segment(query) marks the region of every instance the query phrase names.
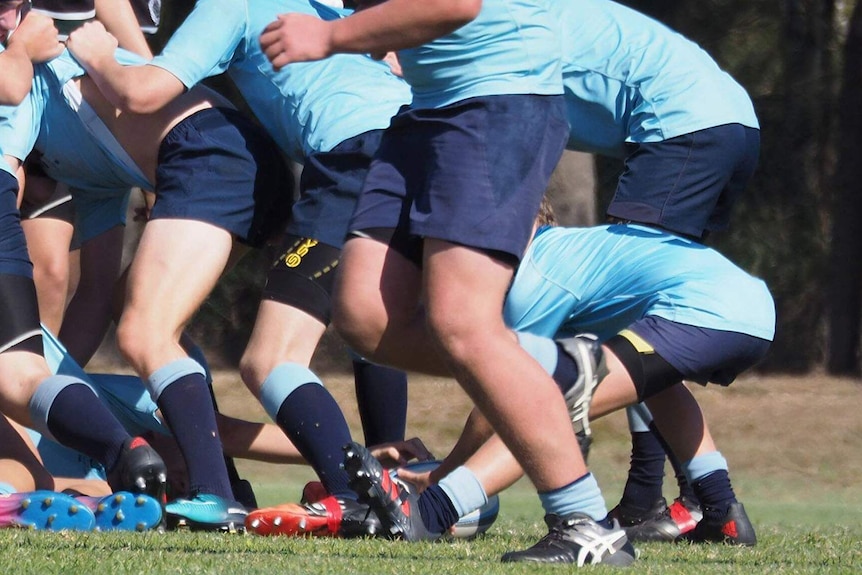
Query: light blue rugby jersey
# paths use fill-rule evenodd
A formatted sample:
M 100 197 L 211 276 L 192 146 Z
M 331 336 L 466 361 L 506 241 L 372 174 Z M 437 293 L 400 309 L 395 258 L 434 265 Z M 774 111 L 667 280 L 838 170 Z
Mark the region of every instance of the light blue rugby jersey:
M 28 96 L 20 105 L 11 106 L 7 105 L 0 105 L 0 157 L 8 155 L 23 161 L 19 151 L 29 145 L 32 149 L 31 132 L 28 128 L 32 120 L 32 105 Z M 4 159 L 0 164 L 0 169 L 14 175 L 12 168 Z M 0 53 L 5 52 L 5 47 L 0 43 Z
M 696 44 L 649 17 L 608 0 L 559 0 L 552 3 L 561 27 L 564 88 L 571 131 L 567 148 L 620 157 L 625 155 L 624 142 L 656 142 L 699 130 L 736 122 L 754 128 L 760 127 L 747 92 L 729 75 L 720 69 L 713 59 Z
M 308 0 L 198 0 L 193 11 L 171 38 L 161 54 L 150 63 L 169 71 L 187 87 L 191 87 L 203 79 L 227 71 L 251 108 L 285 153 L 299 163 L 310 153 L 330 150 L 345 140 L 372 130 L 385 129 L 399 108 L 410 101 L 410 87 L 391 72 L 387 64 L 361 55 L 337 55 L 322 61 L 292 64 L 276 72 L 260 49 L 259 38 L 262 30 L 282 13 L 293 12 L 315 15 L 331 20 L 351 13 Z
M 79 91 L 63 91 L 68 82 L 85 74 L 84 70 L 66 50 L 62 55 L 48 63 L 34 66 L 34 82 L 29 94 L 10 118 L 0 117 L 0 146 L 5 153 L 23 161 L 34 148 L 42 153 L 42 165 L 46 173 L 55 180 L 65 183 L 72 189 L 76 208 L 76 240 L 82 243 L 118 225 L 124 224 L 130 187 L 154 188 L 87 104 L 81 101 Z M 125 65 L 143 63 L 141 57 L 119 49 L 116 54 L 117 61 Z
M 448 35 L 416 48 L 403 50 L 398 53 L 404 77 L 413 89 L 413 108 L 438 108 L 472 97 L 511 94 L 553 95 L 562 93 L 559 71 L 560 48 L 558 38 L 559 31 L 556 17 L 547 9 L 550 3 L 578 3 L 573 0 L 484 0 L 479 14 L 476 19 Z
M 10 174 L 15 175 L 10 165 L 2 157 L 6 155 L 16 156 L 10 152 L 13 147 L 11 143 L 12 139 L 19 131 L 15 129 L 14 118 L 19 113 L 27 113 L 19 106 L 8 106 L 2 105 L 0 108 L 0 169 Z
M 98 139 L 87 127 L 62 88 L 68 81 L 84 75 L 85 71 L 71 56 L 67 50 L 62 55 L 48 63 L 34 66 L 35 76 L 32 90 L 22 105 L 23 110 L 8 126 L 15 134 L 7 139 L 5 130 L 1 132 L 4 152 L 23 160 L 35 146 L 43 155 L 43 167 L 49 176 L 74 188 L 94 193 L 117 194 L 119 190 L 126 190 L 134 186 L 152 190 L 153 186 L 138 169 L 131 169 L 117 154 L 116 141 L 111 139 Z M 117 50 L 117 59 L 121 64 L 141 63 L 140 58 L 122 50 Z
M 775 313 L 773 300 L 764 282 L 748 274 L 713 249 L 649 227 L 629 224 L 578 228 L 546 228 L 541 230 L 530 245 L 518 269 L 505 303 L 504 316 L 507 324 L 514 329 L 548 337 L 571 335 L 590 331 L 605 340 L 649 314 L 692 326 L 743 333 L 771 341 L 774 335 Z

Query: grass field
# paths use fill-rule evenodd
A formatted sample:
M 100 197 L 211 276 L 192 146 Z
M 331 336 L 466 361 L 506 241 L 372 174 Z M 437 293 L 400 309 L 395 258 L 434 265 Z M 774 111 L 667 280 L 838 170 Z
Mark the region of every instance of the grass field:
M 766 573 L 862 573 L 862 386 L 858 381 L 819 377 L 751 377 L 739 379 L 730 389 L 695 388 L 718 443 L 729 462 L 736 489 L 758 531 L 759 542 L 756 548 L 653 544 L 639 546 L 640 558 L 632 571 L 657 574 Z M 431 574 L 560 573 L 562 568 L 499 564 L 499 556 L 505 551 L 528 546 L 544 533 L 539 505 L 530 485 L 523 481 L 501 496 L 501 516 L 488 534 L 475 540 L 414 544 L 376 540 L 312 540 L 184 533 L 147 534 L 47 533 L 12 530 L 0 531 L 0 553 L 3 573 L 188 573 Z M 457 434 L 470 405 L 455 384 L 447 379 L 411 378 L 408 434 L 422 437 L 435 454 L 443 456 Z M 617 414 L 596 423 L 591 465 L 602 486 L 609 506 L 616 504 L 628 467 L 628 436 L 623 415 Z M 303 484 L 313 476 L 306 469 L 240 461 L 240 472 L 254 483 L 261 505 L 297 500 Z M 265 416 L 232 373 L 221 373 L 216 385 L 222 411 L 260 421 Z M 334 375 L 324 379 L 344 409 L 357 438 L 361 438 L 351 382 L 346 376 Z M 664 489 L 669 499 L 674 496 L 672 476 Z M 610 568 L 593 568 L 598 573 Z

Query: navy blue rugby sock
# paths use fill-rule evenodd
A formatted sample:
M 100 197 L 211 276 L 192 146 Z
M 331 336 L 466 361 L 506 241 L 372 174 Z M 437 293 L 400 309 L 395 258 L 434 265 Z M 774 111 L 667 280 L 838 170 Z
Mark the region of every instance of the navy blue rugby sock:
M 654 422 L 650 422 L 649 429 L 656 437 L 661 444 L 673 469 L 679 490 L 679 496 L 688 498 L 689 502 L 697 503 L 698 499 L 692 487 L 687 480 L 681 461 L 675 455 L 658 430 Z
M 219 436 L 209 389 L 204 376 L 198 372 L 183 376 L 166 386 L 160 394 L 157 404 L 181 451 L 188 471 L 190 493 L 207 493 L 217 495 L 230 500 L 234 499 L 226 469 L 221 441 Z
M 552 377 L 560 389 L 564 394 L 570 389 L 577 380 L 580 374 L 579 367 L 573 358 L 565 351 L 559 343 L 555 342 L 557 353 L 557 362 Z
M 418 507 L 420 515 L 426 528 L 430 533 L 446 533 L 450 527 L 457 523 L 459 517 L 454 505 L 446 493 L 440 486 L 435 484 L 428 487 L 420 496 L 418 500 Z
M 127 432 L 90 388 L 85 383 L 67 385 L 54 398 L 47 419 L 47 426 L 52 435 L 64 445 L 82 453 L 102 463 L 107 471 L 111 471 L 116 466 L 124 441 L 130 436 Z
M 727 470 L 719 469 L 693 482 L 693 487 L 702 506 L 704 516 L 716 520 L 720 520 L 725 516 L 730 505 L 737 502 Z
M 344 457 L 342 447 L 352 441 L 348 426 L 341 411 L 331 394 L 320 384 L 314 382 L 298 386 L 282 403 L 277 412 L 276 422 L 291 440 L 306 460 L 311 465 L 330 494 L 356 500 L 356 494 L 349 488 L 347 473 L 340 467 Z
M 657 500 L 661 498 L 664 472 L 665 450 L 655 433 L 648 432 L 632 432 L 632 448 L 630 468 L 621 500 L 621 505 L 627 509 L 644 510 L 649 510 Z
M 404 440 L 406 425 L 407 395 L 407 375 L 402 371 L 359 359 L 353 361 L 356 397 L 366 445 L 371 446 Z

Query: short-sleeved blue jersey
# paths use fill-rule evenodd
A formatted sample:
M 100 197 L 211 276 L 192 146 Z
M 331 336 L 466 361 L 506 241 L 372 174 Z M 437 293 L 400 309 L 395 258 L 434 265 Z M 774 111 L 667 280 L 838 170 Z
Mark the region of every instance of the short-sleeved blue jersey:
M 0 169 L 14 175 L 12 168 L 5 160 L 3 156 L 8 155 L 17 157 L 12 151 L 15 147 L 14 141 L 16 137 L 21 131 L 15 128 L 15 122 L 18 114 L 26 114 L 26 103 L 22 106 L 0 106 Z
M 75 188 L 96 192 L 103 191 L 110 193 L 136 186 L 148 189 L 154 188 L 135 165 L 130 165 L 124 152 L 86 104 L 67 83 L 85 74 L 83 69 L 65 50 L 62 55 L 48 63 L 35 65 L 33 87 L 12 118 L 3 118 L 0 122 L 0 145 L 5 153 L 23 161 L 34 147 L 42 153 L 43 167 L 48 175 Z M 119 49 L 116 57 L 122 64 L 141 63 L 141 58 Z M 101 129 L 101 138 L 94 135 L 93 128 Z
M 512 94 L 554 95 L 562 93 L 559 71 L 559 58 L 558 23 L 547 5 L 564 0 L 484 0 L 479 14 L 476 19 L 447 35 L 416 48 L 399 51 L 404 77 L 413 89 L 413 108 L 438 108 L 472 97 Z
M 608 0 L 551 1 L 561 28 L 564 87 L 571 130 L 567 148 L 619 157 L 625 156 L 624 142 L 656 142 L 711 127 L 733 123 L 755 128 L 759 127 L 752 103 L 745 90 L 696 44 L 658 22 L 638 12 Z
M 741 333 L 768 340 L 774 337 L 775 313 L 773 300 L 764 282 L 748 274 L 713 249 L 650 227 L 630 224 L 579 228 L 543 228 L 534 238 L 519 267 L 505 302 L 504 315 L 507 324 L 514 329 L 548 337 L 567 336 L 584 332 L 594 333 L 605 341 L 637 320 L 650 315 L 687 325 Z
M 48 176 L 71 187 L 76 204 L 76 225 L 80 241 L 85 241 L 125 221 L 126 207 L 130 188 L 155 189 L 145 176 L 70 82 L 86 73 L 67 51 L 60 56 L 48 63 L 35 65 L 33 86 L 26 99 L 9 114 L 0 113 L 0 148 L 7 154 L 23 161 L 34 148 L 42 153 L 42 166 Z M 143 63 L 138 56 L 118 49 L 116 56 L 121 64 Z
M 347 139 L 372 130 L 385 129 L 399 108 L 410 101 L 410 87 L 391 72 L 387 64 L 361 55 L 337 55 L 318 62 L 296 63 L 275 71 L 260 47 L 260 34 L 279 14 L 293 12 L 315 15 L 332 21 L 351 12 L 328 7 L 313 0 L 198 0 L 193 11 L 174 34 L 162 52 L 150 63 L 169 71 L 188 88 L 207 77 L 227 71 L 252 110 L 286 154 L 299 163 L 310 153 L 328 151 Z

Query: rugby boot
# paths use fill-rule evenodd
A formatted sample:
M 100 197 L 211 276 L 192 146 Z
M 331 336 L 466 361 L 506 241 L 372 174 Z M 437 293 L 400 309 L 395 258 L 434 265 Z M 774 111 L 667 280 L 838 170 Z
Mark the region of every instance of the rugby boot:
M 615 519 L 611 529 L 603 527 L 590 517 L 579 513 L 574 513 L 564 518 L 551 514 L 545 515 L 545 521 L 549 528 L 549 533 L 531 547 L 525 550 L 505 553 L 500 560 L 504 562 L 521 562 L 571 564 L 579 566 L 599 564 L 617 566 L 629 566 L 636 560 L 636 552 L 628 540 L 625 532 Z
M 728 506 L 727 510 L 722 514 L 716 514 L 714 510 L 704 504 L 703 509 L 703 518 L 698 522 L 696 527 L 685 535 L 686 539 L 695 542 L 711 542 L 742 546 L 756 546 L 756 536 L 754 528 L 748 517 L 742 504 L 737 501 Z
M 40 530 L 58 531 L 65 530 L 92 530 L 95 525 L 95 518 L 93 512 L 74 498 L 66 494 L 43 490 L 29 492 L 0 495 L 0 527 L 19 527 Z
M 317 501 L 299 504 L 292 503 L 254 510 L 250 512 L 245 522 L 247 530 L 259 535 L 279 535 L 354 538 L 378 535 L 382 530 L 380 522 L 369 505 L 353 500 L 331 496 L 327 496 Z
M 141 493 L 151 496 L 162 504 L 166 503 L 167 479 L 167 471 L 164 462 L 155 450 L 142 437 L 135 437 L 129 439 L 124 443 L 119 460 L 114 469 L 108 476 L 108 483 L 114 492 L 124 491 L 134 493 Z
M 589 419 L 589 411 L 593 394 L 600 381 L 608 374 L 602 348 L 596 336 L 589 334 L 581 334 L 568 338 L 555 340 L 562 348 L 575 362 L 578 367 L 578 379 L 564 392 L 564 396 L 574 428 L 579 437 L 579 442 L 583 453 L 585 444 L 588 451 L 591 440 L 591 431 Z
M 210 531 L 231 533 L 244 532 L 248 512 L 243 505 L 235 501 L 231 501 L 213 494 L 197 493 L 188 498 L 178 498 L 168 503 L 165 508 L 168 529 L 188 529 L 194 531 Z
M 384 536 L 409 541 L 431 540 L 440 538 L 443 534 L 430 532 L 425 526 L 418 509 L 418 496 L 413 494 L 402 484 L 394 480 L 375 457 L 366 448 L 352 441 L 344 447 L 345 455 L 343 466 L 348 475 L 350 487 L 359 495 L 360 501 L 368 504 L 380 520 Z
M 145 531 L 157 528 L 162 526 L 163 511 L 161 503 L 148 495 L 140 493 L 136 494 L 121 491 L 102 497 L 79 495 L 74 498 L 93 512 L 95 517 L 95 529 L 101 531 Z

